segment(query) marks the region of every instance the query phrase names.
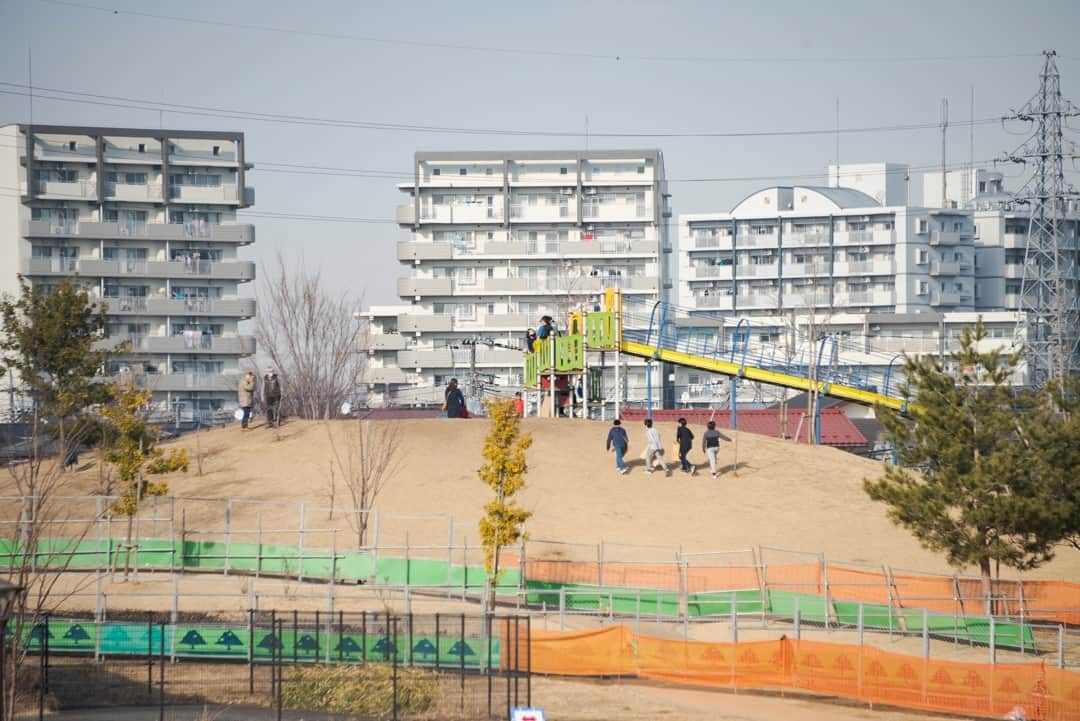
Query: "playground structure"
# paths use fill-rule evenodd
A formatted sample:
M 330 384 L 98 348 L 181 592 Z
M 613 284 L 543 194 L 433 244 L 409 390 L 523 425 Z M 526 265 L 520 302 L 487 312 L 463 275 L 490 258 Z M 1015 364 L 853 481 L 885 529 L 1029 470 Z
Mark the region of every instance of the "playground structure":
M 730 377 L 731 428 L 737 428 L 738 388 L 740 381 L 766 384 L 786 389 L 814 393 L 817 399 L 814 409 L 815 420 L 820 421 L 822 395 L 870 406 L 880 406 L 907 412 L 907 401 L 899 395 L 900 354 L 883 354 L 833 335 L 820 335 L 813 332 L 793 333 L 792 342 L 783 344 L 754 339 L 750 320 L 690 311 L 665 302 L 656 302 L 648 313 L 626 311 L 618 289 L 606 289 L 600 305 L 571 312 L 566 319 L 566 333 L 538 341 L 535 349 L 525 355 L 525 383 L 526 409 L 534 409 L 535 415 L 592 417 L 595 409 L 603 420 L 610 404 L 603 391 L 603 370 L 613 364 L 615 373 L 614 417 L 619 417 L 623 403 L 622 355 L 646 360 L 646 410 L 650 418 L 654 405 L 653 364 L 670 364 Z

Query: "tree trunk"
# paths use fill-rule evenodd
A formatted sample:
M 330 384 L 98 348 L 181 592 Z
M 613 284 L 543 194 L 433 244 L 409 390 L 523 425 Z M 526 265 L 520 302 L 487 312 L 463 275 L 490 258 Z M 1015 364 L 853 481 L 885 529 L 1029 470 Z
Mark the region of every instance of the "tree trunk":
M 984 557 L 979 560 L 979 564 L 981 580 L 981 586 L 984 600 L 985 612 L 988 616 L 994 614 L 994 604 L 992 594 L 991 559 L 988 557 Z

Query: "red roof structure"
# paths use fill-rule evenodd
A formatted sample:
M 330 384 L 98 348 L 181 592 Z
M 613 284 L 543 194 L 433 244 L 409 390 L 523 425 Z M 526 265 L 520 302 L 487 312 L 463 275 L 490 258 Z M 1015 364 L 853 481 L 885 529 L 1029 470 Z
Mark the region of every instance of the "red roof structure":
M 839 407 L 821 410 L 821 440 L 823 445 L 843 447 L 867 446 L 867 439 Z M 739 410 L 737 416 L 738 430 L 777 438 L 781 437 L 781 416 L 779 408 Z M 690 425 L 700 426 L 711 420 L 715 421 L 718 428 L 727 429 L 731 427 L 731 410 L 677 409 L 653 409 L 652 416 L 654 420 L 662 422 L 674 422 L 684 417 Z M 798 442 L 806 444 L 809 440 L 809 422 L 807 410 L 788 408 L 787 413 L 786 435 L 793 438 L 798 431 Z M 647 411 L 641 408 L 628 408 L 622 410 L 621 416 L 624 421 L 646 419 Z

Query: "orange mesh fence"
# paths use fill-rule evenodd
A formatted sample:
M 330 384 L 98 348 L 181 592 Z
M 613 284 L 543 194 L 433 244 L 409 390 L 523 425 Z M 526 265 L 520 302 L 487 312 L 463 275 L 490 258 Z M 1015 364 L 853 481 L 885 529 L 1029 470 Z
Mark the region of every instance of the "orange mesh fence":
M 835 599 L 880 604 L 888 604 L 890 600 L 886 575 L 881 571 L 877 571 L 844 566 L 830 563 L 827 566 L 828 579 L 831 596 Z
M 802 564 L 769 564 L 765 567 L 766 583 L 770 589 L 783 592 L 821 595 L 824 591 L 822 573 L 820 563 L 804 563 Z
M 891 602 L 898 608 L 921 609 L 953 615 L 981 615 L 992 612 L 996 615 L 1019 617 L 1022 609 L 1028 619 L 1080 624 L 1080 583 L 1060 581 L 1028 581 L 994 580 L 991 585 L 992 609 L 988 607 L 987 593 L 981 578 L 944 576 L 906 572 L 892 572 L 892 589 L 884 572 L 832 563 L 827 565 L 829 590 L 833 599 L 887 605 Z M 822 595 L 825 590 L 825 579 L 819 563 L 769 564 L 762 569 L 754 566 L 689 566 L 686 571 L 686 590 L 680 587 L 680 570 L 677 564 L 606 562 L 595 562 L 544 560 L 527 560 L 526 580 L 540 582 L 679 591 L 690 593 L 761 588 L 763 575 L 767 591 Z M 513 567 L 516 558 L 508 559 L 508 567 Z
M 1033 619 L 1057 621 L 1072 624 L 1080 624 L 1080 583 L 1060 581 L 1027 581 L 1022 584 L 1028 616 Z
M 643 678 L 708 686 L 771 688 L 790 688 L 898 707 L 997 719 L 1020 707 L 1029 719 L 1044 721 L 1080 721 L 1080 673 L 1047 667 L 1043 663 L 994 665 L 930 659 L 891 653 L 870 647 L 785 639 L 739 643 L 713 643 L 673 640 L 634 634 L 622 626 L 596 630 L 568 632 L 532 631 L 532 669 L 537 672 L 567 675 L 634 675 Z

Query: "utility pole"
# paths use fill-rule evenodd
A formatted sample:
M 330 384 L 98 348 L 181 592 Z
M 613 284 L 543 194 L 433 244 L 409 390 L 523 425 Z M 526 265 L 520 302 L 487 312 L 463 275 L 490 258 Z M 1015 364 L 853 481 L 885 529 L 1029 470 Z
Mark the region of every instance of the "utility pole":
M 941 208 L 947 207 L 947 177 L 946 154 L 948 119 L 948 99 L 943 97 L 941 105 L 941 129 L 942 135 L 941 158 L 941 182 L 942 186 L 941 197 Z
M 1032 134 L 1017 148 L 1005 156 L 1004 160 L 1032 167 L 1031 176 L 1015 195 L 1015 203 L 1028 206 L 1028 228 L 1020 306 L 1021 313 L 1014 335 L 1014 343 L 1024 346 L 1029 384 L 1038 387 L 1049 381 L 1061 379 L 1078 370 L 1077 345 L 1080 328 L 1080 309 L 1077 304 L 1076 249 L 1067 247 L 1065 218 L 1069 202 L 1079 196 L 1064 181 L 1065 144 L 1063 131 L 1064 119 L 1080 115 L 1076 106 L 1062 97 L 1055 50 L 1043 52 L 1044 62 L 1039 90 L 1022 108 L 1003 119 L 1029 122 L 1033 128 Z M 1078 157 L 1070 152 L 1070 159 Z

